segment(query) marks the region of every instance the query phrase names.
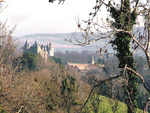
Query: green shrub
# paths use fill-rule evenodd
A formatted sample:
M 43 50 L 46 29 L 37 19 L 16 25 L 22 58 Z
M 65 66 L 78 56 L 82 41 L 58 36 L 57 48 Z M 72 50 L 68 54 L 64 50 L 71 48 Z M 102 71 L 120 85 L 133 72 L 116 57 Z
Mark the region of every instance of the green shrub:
M 42 58 L 38 55 L 34 54 L 30 52 L 29 53 L 25 53 L 22 55 L 23 56 L 19 58 L 14 62 L 14 66 L 15 65 L 19 63 L 19 71 L 27 70 L 30 71 L 35 71 L 39 70 L 38 63 L 41 59 Z

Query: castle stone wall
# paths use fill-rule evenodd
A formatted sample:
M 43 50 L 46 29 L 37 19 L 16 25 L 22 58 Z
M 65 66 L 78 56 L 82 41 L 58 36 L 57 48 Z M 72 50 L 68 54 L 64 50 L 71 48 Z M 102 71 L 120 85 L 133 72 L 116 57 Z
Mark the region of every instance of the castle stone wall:
M 24 46 L 23 49 L 24 53 L 29 53 L 30 52 L 34 54 L 38 54 L 42 56 L 43 58 L 47 59 L 49 57 L 54 56 L 54 47 L 52 46 L 52 42 L 51 42 L 45 46 L 43 45 L 38 44 L 35 40 L 35 42 L 31 47 L 27 41 L 26 41 Z

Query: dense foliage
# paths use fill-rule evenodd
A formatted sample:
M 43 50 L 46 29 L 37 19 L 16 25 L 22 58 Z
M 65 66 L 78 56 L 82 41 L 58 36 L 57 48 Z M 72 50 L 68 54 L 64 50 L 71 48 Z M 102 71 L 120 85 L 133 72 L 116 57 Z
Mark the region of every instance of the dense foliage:
M 23 56 L 18 58 L 14 61 L 14 65 L 18 63 L 19 63 L 20 67 L 19 68 L 20 71 L 23 70 L 35 71 L 39 69 L 38 64 L 42 58 L 41 57 L 41 56 L 34 54 L 30 52 L 29 53 L 25 53 L 22 55 Z

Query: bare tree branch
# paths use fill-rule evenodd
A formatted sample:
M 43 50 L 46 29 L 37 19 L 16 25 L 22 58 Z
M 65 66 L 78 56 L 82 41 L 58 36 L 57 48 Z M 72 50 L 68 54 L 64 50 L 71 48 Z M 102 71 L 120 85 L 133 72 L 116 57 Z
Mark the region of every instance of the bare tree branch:
M 134 73 L 136 76 L 140 77 L 140 79 L 141 79 L 145 89 L 147 90 L 150 95 L 150 90 L 146 85 L 144 81 L 144 78 L 142 76 L 132 69 L 128 67 L 125 68 L 125 69 L 130 71 Z M 149 101 L 150 101 L 150 96 L 147 100 L 146 104 L 145 102 L 144 113 L 145 113 L 146 109 L 147 106 Z
M 96 88 L 100 86 L 101 86 L 101 84 L 107 81 L 110 81 L 118 78 L 122 76 L 120 75 L 116 75 L 114 76 L 110 76 L 103 80 L 99 80 L 97 85 L 94 86 L 91 90 L 89 95 L 84 104 L 81 108 L 80 113 L 81 113 L 83 109 L 87 103 L 90 98 L 92 94 L 95 89 Z
M 147 107 L 150 100 L 150 96 L 147 100 L 147 103 L 146 101 L 145 106 L 143 112 L 146 113 L 146 107 Z
M 144 81 L 144 78 L 142 76 L 132 69 L 128 67 L 126 67 L 126 69 L 132 72 L 137 76 L 141 78 L 139 79 L 141 79 L 144 86 L 146 90 L 150 93 L 150 90 L 146 85 Z

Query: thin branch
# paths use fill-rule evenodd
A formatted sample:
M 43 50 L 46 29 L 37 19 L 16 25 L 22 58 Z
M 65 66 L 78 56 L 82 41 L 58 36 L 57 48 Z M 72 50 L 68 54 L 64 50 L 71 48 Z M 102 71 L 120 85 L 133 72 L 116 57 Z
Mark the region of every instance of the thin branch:
M 113 32 L 111 33 L 107 36 L 102 36 L 98 38 L 94 39 L 90 39 L 89 40 L 88 35 L 84 36 L 85 41 L 82 42 L 76 39 L 76 44 L 73 40 L 69 39 L 66 39 L 66 41 L 70 42 L 75 45 L 83 46 L 90 45 L 92 43 L 96 42 L 100 40 L 109 38 L 113 36 L 115 34 Z
M 137 6 L 139 2 L 139 0 L 137 0 L 135 5 L 135 9 L 134 10 L 138 9 L 137 8 Z
M 91 90 L 89 95 L 83 106 L 81 108 L 80 113 L 81 113 L 83 109 L 89 100 L 92 94 L 96 87 L 98 87 L 98 85 L 94 86 Z
M 108 7 L 114 7 L 110 4 L 105 3 L 103 0 L 100 0 L 101 3 Z
M 150 90 L 146 85 L 144 81 L 144 78 L 142 76 L 132 69 L 128 67 L 126 67 L 126 69 L 132 72 L 137 76 L 140 77 L 143 83 L 144 87 L 149 93 L 150 95 Z
M 139 43 L 130 31 L 121 30 L 120 28 L 120 30 L 116 30 L 116 32 L 121 32 L 128 33 L 136 43 L 140 46 L 143 51 L 147 51 L 146 50 L 141 44 L 142 43 Z
M 148 31 L 148 36 L 147 37 L 148 41 L 146 50 L 149 50 L 150 42 L 150 10 L 149 8 L 148 15 L 148 20 L 147 25 L 148 29 L 147 27 Z
M 102 84 L 103 83 L 107 81 L 110 81 L 116 79 L 122 75 L 114 75 L 116 76 L 112 76 L 105 78 L 107 79 L 101 80 L 98 82 L 98 85 L 96 85 L 92 88 L 88 97 L 84 104 L 81 108 L 80 113 L 81 113 L 83 109 L 87 103 L 90 98 L 92 94 L 95 89 L 96 88 Z

